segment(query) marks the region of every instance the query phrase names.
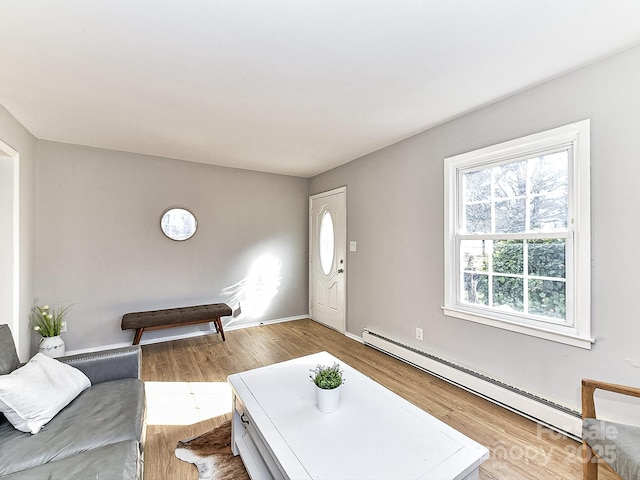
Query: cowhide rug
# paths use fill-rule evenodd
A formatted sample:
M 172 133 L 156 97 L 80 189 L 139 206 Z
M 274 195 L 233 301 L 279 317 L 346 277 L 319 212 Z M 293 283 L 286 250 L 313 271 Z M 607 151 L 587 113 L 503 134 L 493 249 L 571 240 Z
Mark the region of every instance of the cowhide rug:
M 195 438 L 179 441 L 175 451 L 176 457 L 184 461 L 192 463 L 198 468 L 199 480 L 239 480 L 243 479 L 250 480 L 239 455 L 234 457 L 231 448 L 231 422 L 227 421 L 220 426 L 209 432 Z

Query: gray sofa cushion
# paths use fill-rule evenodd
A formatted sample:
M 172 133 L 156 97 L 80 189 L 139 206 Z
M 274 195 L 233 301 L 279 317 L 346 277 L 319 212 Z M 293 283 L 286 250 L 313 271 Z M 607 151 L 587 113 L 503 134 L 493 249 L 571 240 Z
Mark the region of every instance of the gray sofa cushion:
M 146 418 L 144 384 L 139 379 L 123 379 L 92 385 L 60 412 L 36 435 L 17 431 L 7 422 L 0 423 L 0 475 L 35 467 L 51 461 L 57 461 L 88 450 L 131 439 L 144 444 L 144 423 Z
M 14 341 L 9 326 L 3 323 L 0 327 L 0 375 L 11 373 L 14 370 L 20 365 L 20 362 L 16 352 Z
M 137 441 L 127 441 L 105 446 L 75 455 L 71 457 L 5 476 L 2 476 L 2 480 L 93 480 L 97 479 L 104 480 L 125 480 L 142 478 L 142 463 Z
M 586 417 L 583 421 L 583 438 L 591 447 L 597 455 L 605 461 L 625 480 L 640 480 L 640 427 L 610 422 Z

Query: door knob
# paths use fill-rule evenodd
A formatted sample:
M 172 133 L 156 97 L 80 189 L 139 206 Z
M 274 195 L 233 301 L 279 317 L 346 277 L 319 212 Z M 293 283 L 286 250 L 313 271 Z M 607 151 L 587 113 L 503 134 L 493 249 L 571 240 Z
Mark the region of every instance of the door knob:
M 344 271 L 342 268 L 340 269 L 338 269 L 337 273 L 343 273 Z

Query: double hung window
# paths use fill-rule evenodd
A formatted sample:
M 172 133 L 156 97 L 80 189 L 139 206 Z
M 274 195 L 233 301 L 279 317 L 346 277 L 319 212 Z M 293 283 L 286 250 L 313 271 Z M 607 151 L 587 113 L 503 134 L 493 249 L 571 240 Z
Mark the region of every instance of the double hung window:
M 445 314 L 498 327 L 590 349 L 590 284 L 589 193 L 589 120 L 445 159 Z

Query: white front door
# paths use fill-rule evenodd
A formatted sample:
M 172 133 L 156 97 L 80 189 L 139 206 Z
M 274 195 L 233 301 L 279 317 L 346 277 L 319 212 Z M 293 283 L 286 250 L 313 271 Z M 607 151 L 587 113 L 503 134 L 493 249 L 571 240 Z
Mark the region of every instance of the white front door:
M 310 315 L 312 319 L 342 332 L 346 331 L 345 318 L 346 248 L 346 186 L 332 191 L 310 196 Z

